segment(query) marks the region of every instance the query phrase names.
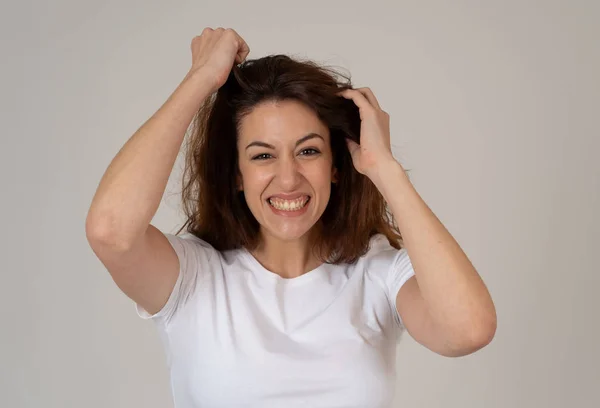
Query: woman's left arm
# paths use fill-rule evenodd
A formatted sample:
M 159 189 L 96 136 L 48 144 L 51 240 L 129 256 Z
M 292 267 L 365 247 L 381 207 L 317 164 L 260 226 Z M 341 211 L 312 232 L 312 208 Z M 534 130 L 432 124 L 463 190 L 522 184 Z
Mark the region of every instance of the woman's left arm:
M 496 328 L 496 316 L 494 304 L 486 287 L 480 276 L 459 245 L 418 194 L 409 180 L 400 164 L 395 162 L 382 163 L 379 176 L 372 179 L 388 203 L 403 237 L 404 244 L 415 271 L 415 277 L 404 284 L 397 295 L 396 304 L 399 313 L 409 333 L 420 343 L 440 354 L 448 356 L 460 356 L 472 353 L 488 344 L 493 338 Z
M 416 341 L 435 352 L 445 356 L 461 356 L 472 353 L 488 344 L 495 335 L 497 323 L 495 307 L 487 288 L 476 270 L 460 246 L 422 199 L 406 175 L 404 170 L 390 152 L 389 115 L 380 108 L 375 97 L 369 87 L 342 91 L 340 95 L 353 100 L 359 108 L 361 115 L 360 145 L 347 139 L 355 168 L 373 182 L 389 205 L 403 238 L 405 247 L 416 274 L 404 284 L 397 295 L 396 306 L 408 332 Z

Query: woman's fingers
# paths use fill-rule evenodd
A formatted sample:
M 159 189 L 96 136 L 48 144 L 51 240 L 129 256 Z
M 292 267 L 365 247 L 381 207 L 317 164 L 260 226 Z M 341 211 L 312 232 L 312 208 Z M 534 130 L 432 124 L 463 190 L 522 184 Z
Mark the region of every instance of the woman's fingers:
M 361 119 L 363 119 L 363 115 L 370 111 L 375 109 L 379 109 L 378 104 L 376 105 L 370 102 L 366 95 L 358 89 L 346 89 L 338 94 L 348 99 L 352 99 L 359 109 L 361 115 Z M 376 99 L 374 103 L 377 103 Z M 363 87 L 359 89 L 364 89 Z
M 248 55 L 250 51 L 248 44 L 246 42 L 234 29 L 230 28 L 229 30 L 234 33 L 239 42 L 238 51 L 237 55 L 236 56 L 236 61 L 237 63 L 241 63 L 245 60 Z
M 371 104 L 373 106 L 376 108 L 381 110 L 381 108 L 374 94 L 370 88 L 366 87 L 361 87 L 363 88 L 358 88 L 357 90 L 362 93 Z

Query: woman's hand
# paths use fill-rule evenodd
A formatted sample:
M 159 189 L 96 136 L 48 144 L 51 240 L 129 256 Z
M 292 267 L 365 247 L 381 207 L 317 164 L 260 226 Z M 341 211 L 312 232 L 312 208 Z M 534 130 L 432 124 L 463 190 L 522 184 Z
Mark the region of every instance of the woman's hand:
M 348 99 L 352 99 L 359 109 L 361 121 L 360 136 L 360 145 L 349 139 L 346 140 L 352 159 L 354 166 L 358 172 L 367 176 L 372 180 L 377 174 L 379 167 L 395 160 L 391 151 L 390 134 L 390 118 L 389 114 L 381 109 L 378 102 L 370 88 L 347 89 L 338 94 Z
M 205 75 L 213 81 L 212 92 L 216 91 L 225 83 L 234 64 L 240 64 L 245 60 L 250 51 L 249 47 L 242 37 L 234 30 L 230 28 L 225 29 L 220 27 L 214 30 L 210 27 L 206 27 L 199 36 L 194 37 L 191 43 L 192 61 L 192 66 L 188 75 L 189 76 L 198 71 L 202 71 Z

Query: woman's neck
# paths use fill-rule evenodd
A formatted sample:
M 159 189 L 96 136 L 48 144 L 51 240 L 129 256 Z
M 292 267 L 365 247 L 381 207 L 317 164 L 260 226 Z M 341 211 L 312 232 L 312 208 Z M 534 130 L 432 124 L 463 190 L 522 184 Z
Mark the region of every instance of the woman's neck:
M 312 251 L 311 237 L 309 233 L 298 239 L 289 241 L 285 241 L 273 236 L 266 234 L 262 234 L 261 242 L 257 248 L 252 251 L 252 255 L 268 270 L 285 278 L 295 278 L 318 267 L 322 263 Z

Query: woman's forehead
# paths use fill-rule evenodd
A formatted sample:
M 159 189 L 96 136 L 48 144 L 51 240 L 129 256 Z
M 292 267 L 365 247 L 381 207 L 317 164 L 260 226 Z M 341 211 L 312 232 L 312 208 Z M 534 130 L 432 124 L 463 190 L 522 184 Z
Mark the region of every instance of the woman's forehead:
M 291 100 L 273 102 L 272 101 L 259 104 L 250 112 L 241 119 L 240 136 L 256 137 L 262 134 L 266 136 L 286 137 L 291 133 L 293 137 L 314 132 L 321 134 L 328 130 L 326 125 L 322 122 L 314 111 L 299 102 Z

